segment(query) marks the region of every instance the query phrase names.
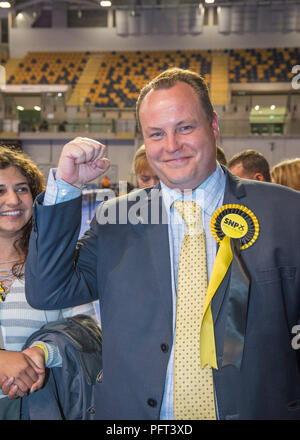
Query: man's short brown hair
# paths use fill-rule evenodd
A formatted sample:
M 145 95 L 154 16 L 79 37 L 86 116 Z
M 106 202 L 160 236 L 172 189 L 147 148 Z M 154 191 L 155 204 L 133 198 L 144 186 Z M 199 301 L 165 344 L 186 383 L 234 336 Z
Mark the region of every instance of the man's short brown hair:
M 203 77 L 197 73 L 192 71 L 179 68 L 170 68 L 160 74 L 142 88 L 136 103 L 136 117 L 139 130 L 142 132 L 140 123 L 139 114 L 140 106 L 144 98 L 151 90 L 166 89 L 173 87 L 178 82 L 184 82 L 191 86 L 195 91 L 199 98 L 199 100 L 207 116 L 208 121 L 211 122 L 213 117 L 214 111 L 209 95 L 208 87 Z
M 269 164 L 265 157 L 260 153 L 252 149 L 248 149 L 239 153 L 238 153 L 231 158 L 228 162 L 227 166 L 229 169 L 236 165 L 240 163 L 242 164 L 243 168 L 248 175 L 253 175 L 256 173 L 261 173 L 267 183 L 271 181 L 270 170 Z
M 227 166 L 227 159 L 223 148 L 218 145 L 217 146 L 217 159 L 220 164 Z

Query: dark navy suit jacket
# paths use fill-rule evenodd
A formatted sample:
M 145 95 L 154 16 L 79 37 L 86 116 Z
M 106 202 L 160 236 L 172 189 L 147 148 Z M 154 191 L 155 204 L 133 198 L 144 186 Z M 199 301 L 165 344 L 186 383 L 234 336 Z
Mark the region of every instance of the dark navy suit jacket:
M 29 337 L 24 347 L 28 347 L 36 340 L 52 342 L 59 348 L 62 360 L 62 367 L 56 367 L 46 370 L 46 377 L 44 385 L 38 392 L 29 394 L 22 399 L 22 420 L 92 420 L 94 412 L 94 386 L 102 375 L 102 339 L 101 330 L 98 323 L 89 316 L 85 315 L 76 315 L 76 316 L 48 323 Z
M 166 373 L 172 342 L 172 303 L 168 228 L 166 224 L 149 222 L 151 207 L 155 205 L 157 191 L 149 190 L 139 203 L 140 210 L 134 214 L 134 202 L 130 202 L 130 195 L 103 203 L 98 212 L 99 217 L 108 209 L 115 209 L 117 221 L 120 213 L 130 212 L 136 224 L 100 224 L 94 219 L 88 232 L 75 251 L 81 216 L 81 198 L 53 206 L 42 206 L 43 194 L 37 198 L 34 208 L 34 223 L 26 269 L 26 289 L 28 302 L 34 307 L 44 309 L 55 309 L 72 306 L 100 299 L 103 339 L 103 378 L 101 383 L 96 385 L 96 419 L 158 419 L 163 396 Z M 214 380 L 220 419 L 300 419 L 300 379 L 296 351 L 291 347 L 292 328 L 299 323 L 300 298 L 300 193 L 281 186 L 236 178 L 226 171 L 227 177 L 224 204 L 235 203 L 248 207 L 257 217 L 260 227 L 259 237 L 251 247 L 242 251 L 242 256 L 251 276 L 248 316 L 242 365 L 240 370 L 230 365 L 214 371 Z M 222 363 L 225 324 L 228 302 L 228 289 L 225 282 L 213 298 L 212 306 L 218 363 Z

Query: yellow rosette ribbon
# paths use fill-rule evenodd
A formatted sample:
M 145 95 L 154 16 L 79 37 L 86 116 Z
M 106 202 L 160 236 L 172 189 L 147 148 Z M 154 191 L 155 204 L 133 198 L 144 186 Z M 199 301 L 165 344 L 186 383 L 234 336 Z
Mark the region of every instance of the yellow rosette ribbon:
M 240 249 L 246 249 L 254 243 L 258 236 L 259 232 L 259 225 L 256 217 L 251 210 L 244 206 L 233 204 L 227 204 L 216 210 L 212 217 L 211 224 L 212 234 L 220 245 L 214 264 L 208 286 L 200 332 L 200 363 L 202 368 L 208 365 L 218 370 L 215 342 L 213 319 L 211 309 L 211 301 L 231 267 L 229 293 L 229 307 L 225 332 L 223 360 L 222 365 L 232 364 L 240 367 L 241 363 L 244 339 L 247 317 L 247 309 L 250 280 L 250 276 L 240 254 Z M 238 303 L 239 307 L 234 306 Z

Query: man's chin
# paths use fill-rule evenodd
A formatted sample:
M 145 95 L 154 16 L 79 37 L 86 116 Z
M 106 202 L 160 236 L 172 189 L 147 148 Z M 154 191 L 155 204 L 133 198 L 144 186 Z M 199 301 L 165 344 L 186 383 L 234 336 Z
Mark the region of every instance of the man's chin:
M 164 178 L 160 178 L 160 179 L 164 184 L 170 188 L 180 191 L 192 191 L 195 187 L 193 183 L 188 179 L 185 179 L 181 177 L 182 178 L 176 178 L 178 179 L 173 178 L 170 180 Z

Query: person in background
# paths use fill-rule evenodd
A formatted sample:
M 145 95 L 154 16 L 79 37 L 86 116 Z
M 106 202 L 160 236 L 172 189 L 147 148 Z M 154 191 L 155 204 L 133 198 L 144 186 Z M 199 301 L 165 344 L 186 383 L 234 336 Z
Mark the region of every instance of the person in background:
M 217 146 L 217 158 L 218 162 L 222 165 L 227 166 L 227 159 L 223 148 L 218 145 Z
M 228 162 L 227 166 L 231 173 L 232 173 L 239 177 L 247 179 L 269 182 L 271 181 L 270 170 L 269 164 L 265 157 L 260 153 L 252 149 L 248 149 L 233 156 Z
M 300 158 L 294 158 L 292 159 L 285 160 L 275 165 L 271 170 L 271 176 L 273 182 L 279 184 L 289 187 L 298 191 L 300 191 Z
M 29 336 L 42 327 L 45 323 L 80 314 L 85 314 L 97 319 L 96 313 L 92 304 L 88 304 L 65 309 L 48 311 L 33 309 L 26 300 L 24 275 L 29 239 L 32 227 L 33 200 L 44 188 L 44 181 L 43 176 L 35 164 L 25 154 L 0 145 L 0 302 L 0 349 L 0 386 L 8 391 L 8 397 L 0 391 L 0 420 L 20 419 L 22 399 L 15 399 L 42 388 L 45 376 L 45 366 L 52 367 L 61 365 L 60 353 L 55 345 L 42 341 L 34 341 L 28 349 L 21 351 Z
M 133 166 L 137 181 L 138 186 L 140 189 L 148 187 L 154 186 L 158 183 L 159 179 L 153 171 L 150 166 L 147 159 L 145 146 L 143 145 L 136 151 L 133 162 Z

